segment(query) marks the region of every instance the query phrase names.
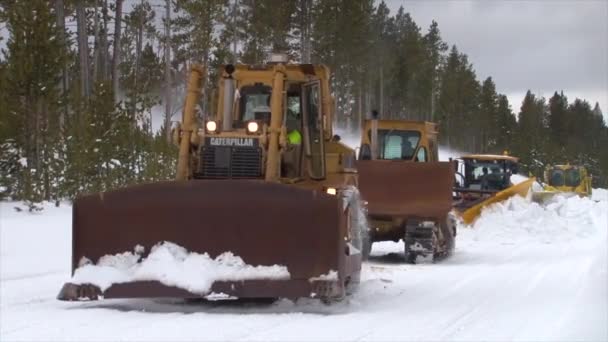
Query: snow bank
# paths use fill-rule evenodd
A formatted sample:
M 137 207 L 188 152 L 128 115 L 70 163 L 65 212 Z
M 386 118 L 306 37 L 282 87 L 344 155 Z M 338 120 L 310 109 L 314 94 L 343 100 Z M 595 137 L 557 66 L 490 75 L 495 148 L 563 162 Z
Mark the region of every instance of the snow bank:
M 592 200 L 597 201 L 604 201 L 608 203 L 608 191 L 607 189 L 603 189 L 599 188 L 597 189 L 592 189 Z
M 175 286 L 197 294 L 204 294 L 209 292 L 214 282 L 219 281 L 234 281 L 260 279 L 282 280 L 289 279 L 290 275 L 286 267 L 277 265 L 269 266 L 253 266 L 245 264 L 243 260 L 230 252 L 226 252 L 213 259 L 207 253 L 201 254 L 190 252 L 178 245 L 170 242 L 164 242 L 154 246 L 147 258 L 142 259 L 143 248 L 137 246 L 134 253 L 129 252 L 113 255 L 107 255 L 99 259 L 95 266 L 86 259 L 81 260 L 81 266 L 76 270 L 71 282 L 77 284 L 89 283 L 98 286 L 103 292 L 113 284 L 140 281 L 156 280 L 168 286 Z
M 522 175 L 516 174 L 515 175 L 511 175 L 510 178 L 511 183 L 515 185 L 523 182 L 529 179 L 529 178 Z
M 583 198 L 576 196 L 571 197 L 556 195 L 551 201 L 544 205 L 532 202 L 519 196 L 512 197 L 506 201 L 492 205 L 484 209 L 481 215 L 473 225 L 475 232 L 475 239 L 493 239 L 498 241 L 526 239 L 539 239 L 547 244 L 556 241 L 563 241 L 603 234 L 608 230 L 608 201 L 602 201 L 596 202 L 588 198 Z
M 529 179 L 528 177 L 522 175 L 516 174 L 510 176 L 510 180 L 513 185 L 516 185 L 525 181 Z M 532 185 L 532 191 L 537 192 L 543 191 L 544 190 L 542 185 L 537 181 L 535 181 Z

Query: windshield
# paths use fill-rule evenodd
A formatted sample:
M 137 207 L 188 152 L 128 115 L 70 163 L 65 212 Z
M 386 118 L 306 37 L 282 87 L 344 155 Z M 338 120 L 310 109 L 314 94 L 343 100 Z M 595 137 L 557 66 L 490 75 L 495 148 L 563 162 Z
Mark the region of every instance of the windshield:
M 566 185 L 571 187 L 575 187 L 579 185 L 581 181 L 580 173 L 578 169 L 567 169 L 565 172 L 565 181 Z
M 420 141 L 420 132 L 416 131 L 390 130 L 382 129 L 378 129 L 378 159 L 384 159 L 388 160 L 395 159 L 400 159 L 411 160 L 414 156 L 415 151 Z M 369 130 L 368 135 L 371 141 L 371 130 Z
M 565 182 L 564 171 L 560 169 L 553 169 L 550 176 L 549 180 L 549 184 L 552 186 L 564 186 Z
M 237 121 L 244 122 L 255 120 L 263 121 L 269 123 L 271 108 L 270 110 L 271 91 L 271 87 L 260 85 L 254 86 L 246 86 L 241 88 L 240 93 L 240 111 Z
M 503 163 L 492 161 L 486 161 L 474 160 L 467 162 L 465 170 L 467 183 L 468 183 L 470 187 L 485 190 L 501 190 L 505 188 L 508 183 L 507 175 L 504 171 L 504 167 Z

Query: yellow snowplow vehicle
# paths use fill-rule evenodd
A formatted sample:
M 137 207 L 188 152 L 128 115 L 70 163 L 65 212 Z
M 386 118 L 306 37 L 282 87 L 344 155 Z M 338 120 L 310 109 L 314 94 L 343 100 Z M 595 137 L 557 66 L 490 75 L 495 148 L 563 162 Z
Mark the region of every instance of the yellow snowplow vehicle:
M 358 285 L 361 266 L 361 227 L 365 226 L 364 211 L 358 197 L 354 150 L 332 138 L 332 100 L 329 85 L 330 70 L 323 65 L 289 64 L 280 56 L 265 65 L 227 65 L 222 68 L 214 118 L 202 123 L 195 116 L 195 108 L 200 96 L 205 70 L 195 64 L 191 70 L 182 122 L 175 136 L 180 148 L 176 180 L 136 186 L 78 197 L 73 206 L 72 278 L 60 291 L 58 298 L 62 300 L 145 297 L 207 298 L 218 294 L 227 298 L 288 298 L 311 297 L 332 301 L 341 299 Z M 119 269 L 121 276 L 113 282 L 99 278 L 117 266 L 116 255 L 123 261 L 137 259 L 128 269 Z M 180 266 L 158 270 L 160 245 Z
M 369 243 L 364 245 L 364 255 L 368 254 L 373 242 L 403 239 L 406 262 L 415 263 L 418 256 L 435 260 L 447 256 L 453 251 L 456 228 L 453 220 L 448 215 L 452 208 L 452 191 L 454 172 L 451 162 L 438 162 L 438 146 L 437 142 L 438 128 L 435 123 L 422 121 L 390 120 L 381 120 L 374 119 L 364 121 L 362 129 L 361 143 L 357 165 L 361 195 L 367 203 L 368 217 L 370 224 Z
M 547 200 L 558 194 L 585 196 L 588 197 L 592 195 L 592 178 L 588 173 L 585 167 L 574 165 L 567 164 L 563 165 L 551 165 L 546 167 L 544 174 L 545 184 L 543 184 L 543 191 L 533 192 L 533 199 L 538 202 L 542 202 Z
M 513 183 L 512 176 L 517 175 L 519 159 L 510 155 L 472 154 L 463 156 L 454 161 L 457 169 L 456 185 L 454 189 L 454 208 L 465 224 L 471 224 L 480 215 L 483 208 L 491 204 L 503 201 L 515 195 L 526 197 L 536 179 L 534 177 Z

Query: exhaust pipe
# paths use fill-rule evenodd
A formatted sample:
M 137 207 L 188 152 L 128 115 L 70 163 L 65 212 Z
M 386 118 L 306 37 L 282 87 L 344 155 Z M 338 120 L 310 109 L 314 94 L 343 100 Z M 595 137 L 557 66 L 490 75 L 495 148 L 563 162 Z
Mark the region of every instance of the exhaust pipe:
M 234 66 L 230 64 L 225 67 L 225 70 L 228 75 L 229 76 L 224 78 L 223 91 L 223 102 L 222 125 L 222 131 L 231 131 L 233 124 L 233 108 L 235 97 L 235 81 L 232 77 L 232 73 L 234 72 Z
M 378 156 L 378 112 L 374 110 L 372 113 L 371 128 L 371 158 L 372 160 L 376 160 Z

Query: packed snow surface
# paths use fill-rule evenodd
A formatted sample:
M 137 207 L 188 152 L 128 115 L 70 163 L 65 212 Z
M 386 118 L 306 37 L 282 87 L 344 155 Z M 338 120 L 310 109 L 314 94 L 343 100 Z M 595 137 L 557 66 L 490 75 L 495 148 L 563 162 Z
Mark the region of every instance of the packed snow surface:
M 201 254 L 193 252 L 188 252 L 185 248 L 170 242 L 164 242 L 154 246 L 148 256 L 142 259 L 143 246 L 136 246 L 133 253 L 129 252 L 101 257 L 97 264 L 91 264 L 89 259 L 81 263 L 70 282 L 77 284 L 94 284 L 104 291 L 113 284 L 141 281 L 156 280 L 166 285 L 182 288 L 193 293 L 204 294 L 209 292 L 214 282 L 219 281 L 234 281 L 260 279 L 285 280 L 290 277 L 287 267 L 278 265 L 266 266 L 254 266 L 248 265 L 239 257 L 234 255 L 230 252 L 223 253 L 214 259 L 206 253 Z
M 263 302 L 223 301 L 186 302 L 176 299 L 130 299 L 83 302 L 63 302 L 55 300 L 60 288 L 70 277 L 71 239 L 71 208 L 66 205 L 56 208 L 47 205 L 42 213 L 15 212 L 16 203 L 0 203 L 0 341 L 98 341 L 121 340 L 154 341 L 228 340 L 267 341 L 403 341 L 407 340 L 510 341 L 608 341 L 608 285 L 607 260 L 608 201 L 605 190 L 595 189 L 593 199 L 557 196 L 549 203 L 541 205 L 517 198 L 488 207 L 472 227 L 459 227 L 454 255 L 445 261 L 433 264 L 408 265 L 403 263 L 403 243 L 374 243 L 370 261 L 364 264 L 359 292 L 340 303 L 328 306 L 314 300 Z M 213 294 L 213 298 L 221 298 L 223 294 Z
M 592 189 L 592 199 L 595 201 L 601 201 L 608 202 L 608 190 L 604 189 Z

